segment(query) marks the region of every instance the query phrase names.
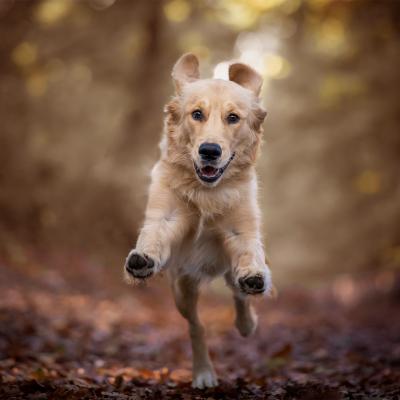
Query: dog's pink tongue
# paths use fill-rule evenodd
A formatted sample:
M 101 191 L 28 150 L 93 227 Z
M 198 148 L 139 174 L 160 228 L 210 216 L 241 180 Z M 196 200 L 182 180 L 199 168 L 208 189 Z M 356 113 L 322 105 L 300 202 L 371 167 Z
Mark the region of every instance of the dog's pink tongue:
M 216 169 L 210 166 L 205 166 L 207 167 L 202 168 L 202 171 L 203 175 L 210 176 L 211 176 L 215 175 L 216 171 Z

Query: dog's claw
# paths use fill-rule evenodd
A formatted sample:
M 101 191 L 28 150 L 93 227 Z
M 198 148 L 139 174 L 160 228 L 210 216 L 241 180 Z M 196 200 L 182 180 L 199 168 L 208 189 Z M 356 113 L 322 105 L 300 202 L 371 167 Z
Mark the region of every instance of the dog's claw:
M 259 294 L 264 292 L 266 288 L 265 281 L 262 275 L 255 275 L 253 276 L 249 276 L 242 278 L 239 279 L 239 282 L 240 288 L 244 293 L 249 294 Z
M 155 266 L 154 260 L 145 254 L 142 255 L 135 251 L 132 251 L 128 256 L 126 261 L 125 266 L 126 271 L 134 277 L 140 279 L 144 279 L 150 276 L 154 273 L 154 264 Z
M 216 376 L 214 372 L 211 370 L 206 370 L 196 374 L 193 378 L 192 385 L 193 388 L 201 389 L 214 387 L 218 385 L 218 381 Z

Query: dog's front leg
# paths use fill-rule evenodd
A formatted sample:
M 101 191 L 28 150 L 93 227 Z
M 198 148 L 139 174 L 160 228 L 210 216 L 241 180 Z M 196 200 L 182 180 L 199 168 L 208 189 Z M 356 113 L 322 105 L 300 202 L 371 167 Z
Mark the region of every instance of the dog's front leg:
M 231 215 L 225 218 L 223 227 L 225 248 L 231 259 L 231 263 L 232 267 L 231 274 L 233 285 L 243 294 L 258 294 L 268 292 L 272 289 L 271 276 L 269 268 L 266 262 L 265 255 L 262 243 L 259 225 L 258 208 L 250 202 L 248 208 L 243 205 Z
M 125 269 L 128 279 L 132 277 L 140 279 L 144 279 L 160 271 L 170 257 L 171 250 L 171 246 L 182 239 L 190 224 L 190 215 L 187 208 L 179 202 L 177 198 L 171 193 L 167 187 L 163 187 L 162 184 L 156 181 L 150 187 L 150 192 L 145 217 L 145 221 L 140 233 L 135 247 L 129 254 L 126 260 Z
M 243 293 L 235 284 L 232 272 L 230 269 L 225 275 L 225 280 L 228 286 L 232 289 L 235 309 L 236 313 L 235 324 L 240 334 L 244 337 L 251 335 L 256 330 L 257 326 L 258 318 L 248 296 L 244 295 Z

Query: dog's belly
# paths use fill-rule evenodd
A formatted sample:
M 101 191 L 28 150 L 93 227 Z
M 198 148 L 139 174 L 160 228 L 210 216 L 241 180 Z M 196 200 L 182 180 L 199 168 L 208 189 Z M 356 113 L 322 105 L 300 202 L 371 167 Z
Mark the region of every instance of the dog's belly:
M 206 280 L 224 274 L 230 267 L 229 260 L 224 250 L 222 241 L 218 235 L 210 230 L 205 229 L 198 235 L 191 235 L 187 237 L 180 243 L 173 248 L 170 259 L 167 266 L 173 276 L 184 275 L 189 275 L 198 280 Z

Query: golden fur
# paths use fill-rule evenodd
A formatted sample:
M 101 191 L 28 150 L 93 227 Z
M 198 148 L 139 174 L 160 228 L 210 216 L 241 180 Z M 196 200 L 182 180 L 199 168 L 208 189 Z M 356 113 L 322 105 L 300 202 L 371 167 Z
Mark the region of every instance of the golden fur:
M 217 381 L 204 338 L 204 330 L 199 320 L 196 306 L 200 282 L 222 274 L 233 291 L 236 311 L 236 325 L 242 335 L 247 336 L 255 330 L 257 319 L 249 300 L 249 295 L 269 292 L 271 288 L 270 273 L 265 258 L 260 231 L 260 213 L 257 201 L 257 181 L 254 167 L 261 141 L 263 121 L 266 113 L 259 104 L 259 95 L 262 83 L 261 75 L 242 63 L 231 64 L 229 72 L 230 80 L 200 79 L 198 59 L 192 54 L 185 54 L 175 64 L 172 74 L 177 92 L 165 109 L 166 113 L 164 133 L 160 144 L 161 156 L 153 169 L 145 220 L 135 248 L 129 254 L 125 265 L 126 275 L 131 278 L 144 279 L 165 268 L 168 272 L 178 310 L 188 320 L 193 352 L 193 386 L 199 388 L 215 386 Z M 209 182 L 195 172 L 195 166 L 202 168 L 204 161 L 199 155 L 199 146 L 203 143 L 218 143 L 222 152 L 214 170 L 222 175 L 215 181 Z M 239 118 L 238 122 L 229 123 L 227 117 L 233 113 Z M 203 120 L 195 120 L 193 115 L 194 110 L 200 110 Z

